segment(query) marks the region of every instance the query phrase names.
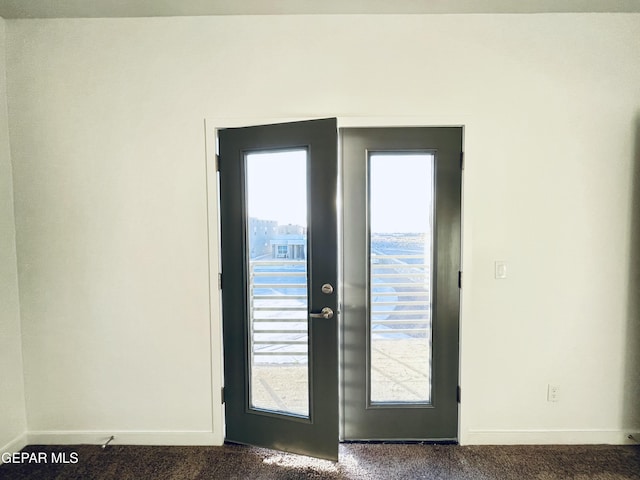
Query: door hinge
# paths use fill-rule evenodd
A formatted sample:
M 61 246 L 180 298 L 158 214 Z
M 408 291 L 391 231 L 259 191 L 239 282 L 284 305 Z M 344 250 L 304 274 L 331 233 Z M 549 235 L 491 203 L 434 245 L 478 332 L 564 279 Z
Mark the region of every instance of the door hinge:
M 224 404 L 225 402 L 225 387 L 222 387 L 221 390 L 221 403 Z
M 215 157 L 215 170 L 216 172 L 220 172 L 220 156 L 216 154 Z
M 462 273 L 460 270 L 458 273 L 458 288 L 461 289 L 462 287 Z
M 458 386 L 457 387 L 456 395 L 457 403 L 461 403 L 461 388 L 462 387 Z
M 461 170 L 464 170 L 464 153 L 462 150 L 460 153 L 460 166 Z
M 222 278 L 222 273 L 219 273 L 218 276 L 218 286 L 219 290 L 222 290 L 223 281 Z

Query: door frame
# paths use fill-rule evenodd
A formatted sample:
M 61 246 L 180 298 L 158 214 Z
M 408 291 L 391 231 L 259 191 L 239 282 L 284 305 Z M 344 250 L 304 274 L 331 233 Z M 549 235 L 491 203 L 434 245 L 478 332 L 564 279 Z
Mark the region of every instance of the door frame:
M 221 116 L 211 113 L 203 118 L 203 138 L 204 154 L 203 171 L 205 178 L 205 211 L 207 226 L 207 242 L 209 297 L 210 378 L 211 384 L 211 436 L 213 445 L 223 445 L 225 438 L 225 420 L 222 390 L 224 383 L 224 348 L 222 334 L 222 297 L 218 278 L 221 271 L 220 215 L 219 186 L 217 172 L 217 139 L 218 129 L 303 120 L 311 117 L 287 116 L 245 116 L 235 117 Z M 467 141 L 467 130 L 474 126 L 474 118 L 467 113 L 459 112 L 455 114 L 439 115 L 416 115 L 394 116 L 385 115 L 349 116 L 337 115 L 338 129 L 353 127 L 361 128 L 378 127 L 431 127 L 446 126 L 463 127 L 462 149 L 466 158 L 471 149 Z M 467 274 L 463 276 L 460 292 L 459 331 L 460 342 L 458 369 L 459 386 L 464 390 L 465 380 L 464 342 L 465 334 L 465 286 L 469 284 L 464 280 L 470 273 L 471 269 L 467 262 L 471 233 L 467 227 L 465 193 L 465 183 L 466 173 L 463 167 L 461 182 L 461 229 L 460 233 L 461 251 L 461 270 Z M 458 406 L 458 443 L 463 446 L 469 443 L 468 427 L 464 413 L 464 403 L 460 402 Z M 317 115 L 317 118 L 324 118 L 331 115 Z

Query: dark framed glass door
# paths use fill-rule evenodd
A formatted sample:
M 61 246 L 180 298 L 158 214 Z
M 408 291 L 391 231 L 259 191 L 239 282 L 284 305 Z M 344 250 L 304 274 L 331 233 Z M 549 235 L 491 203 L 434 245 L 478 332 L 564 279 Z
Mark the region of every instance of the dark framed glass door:
M 338 176 L 336 119 L 310 121 L 219 130 L 219 150 L 221 213 L 222 282 L 226 440 L 337 460 L 338 448 L 338 308 L 337 293 L 338 243 L 336 201 Z
M 421 440 L 456 441 L 458 431 L 458 357 L 460 244 L 462 127 L 431 128 L 349 128 L 341 130 L 343 165 L 343 350 L 342 431 L 344 440 Z

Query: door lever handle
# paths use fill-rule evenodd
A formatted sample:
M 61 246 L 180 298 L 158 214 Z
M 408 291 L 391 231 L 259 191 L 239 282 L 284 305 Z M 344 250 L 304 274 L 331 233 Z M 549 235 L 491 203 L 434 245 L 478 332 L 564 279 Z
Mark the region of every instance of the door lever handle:
M 334 315 L 334 314 L 333 310 L 329 307 L 325 307 L 318 313 L 310 313 L 309 316 L 311 318 L 316 318 L 331 319 Z

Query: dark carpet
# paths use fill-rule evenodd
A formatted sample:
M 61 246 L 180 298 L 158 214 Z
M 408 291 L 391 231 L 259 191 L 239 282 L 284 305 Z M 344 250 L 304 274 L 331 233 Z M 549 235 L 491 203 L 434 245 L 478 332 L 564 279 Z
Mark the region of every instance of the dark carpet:
M 584 480 L 588 479 L 607 480 L 640 479 L 640 446 L 471 446 L 404 444 L 343 444 L 340 448 L 340 461 L 336 463 L 258 448 L 234 445 L 218 447 L 166 447 L 110 445 L 105 449 L 92 445 L 64 446 L 28 446 L 22 452 L 33 454 L 30 459 L 40 458 L 41 463 L 6 463 L 0 467 L 0 480 L 14 480 L 30 479 L 39 480 L 101 479 L 127 480 L 156 479 L 160 480 L 207 479 L 440 479 L 467 479 L 474 480 L 497 479 L 528 479 L 545 480 L 568 479 Z

